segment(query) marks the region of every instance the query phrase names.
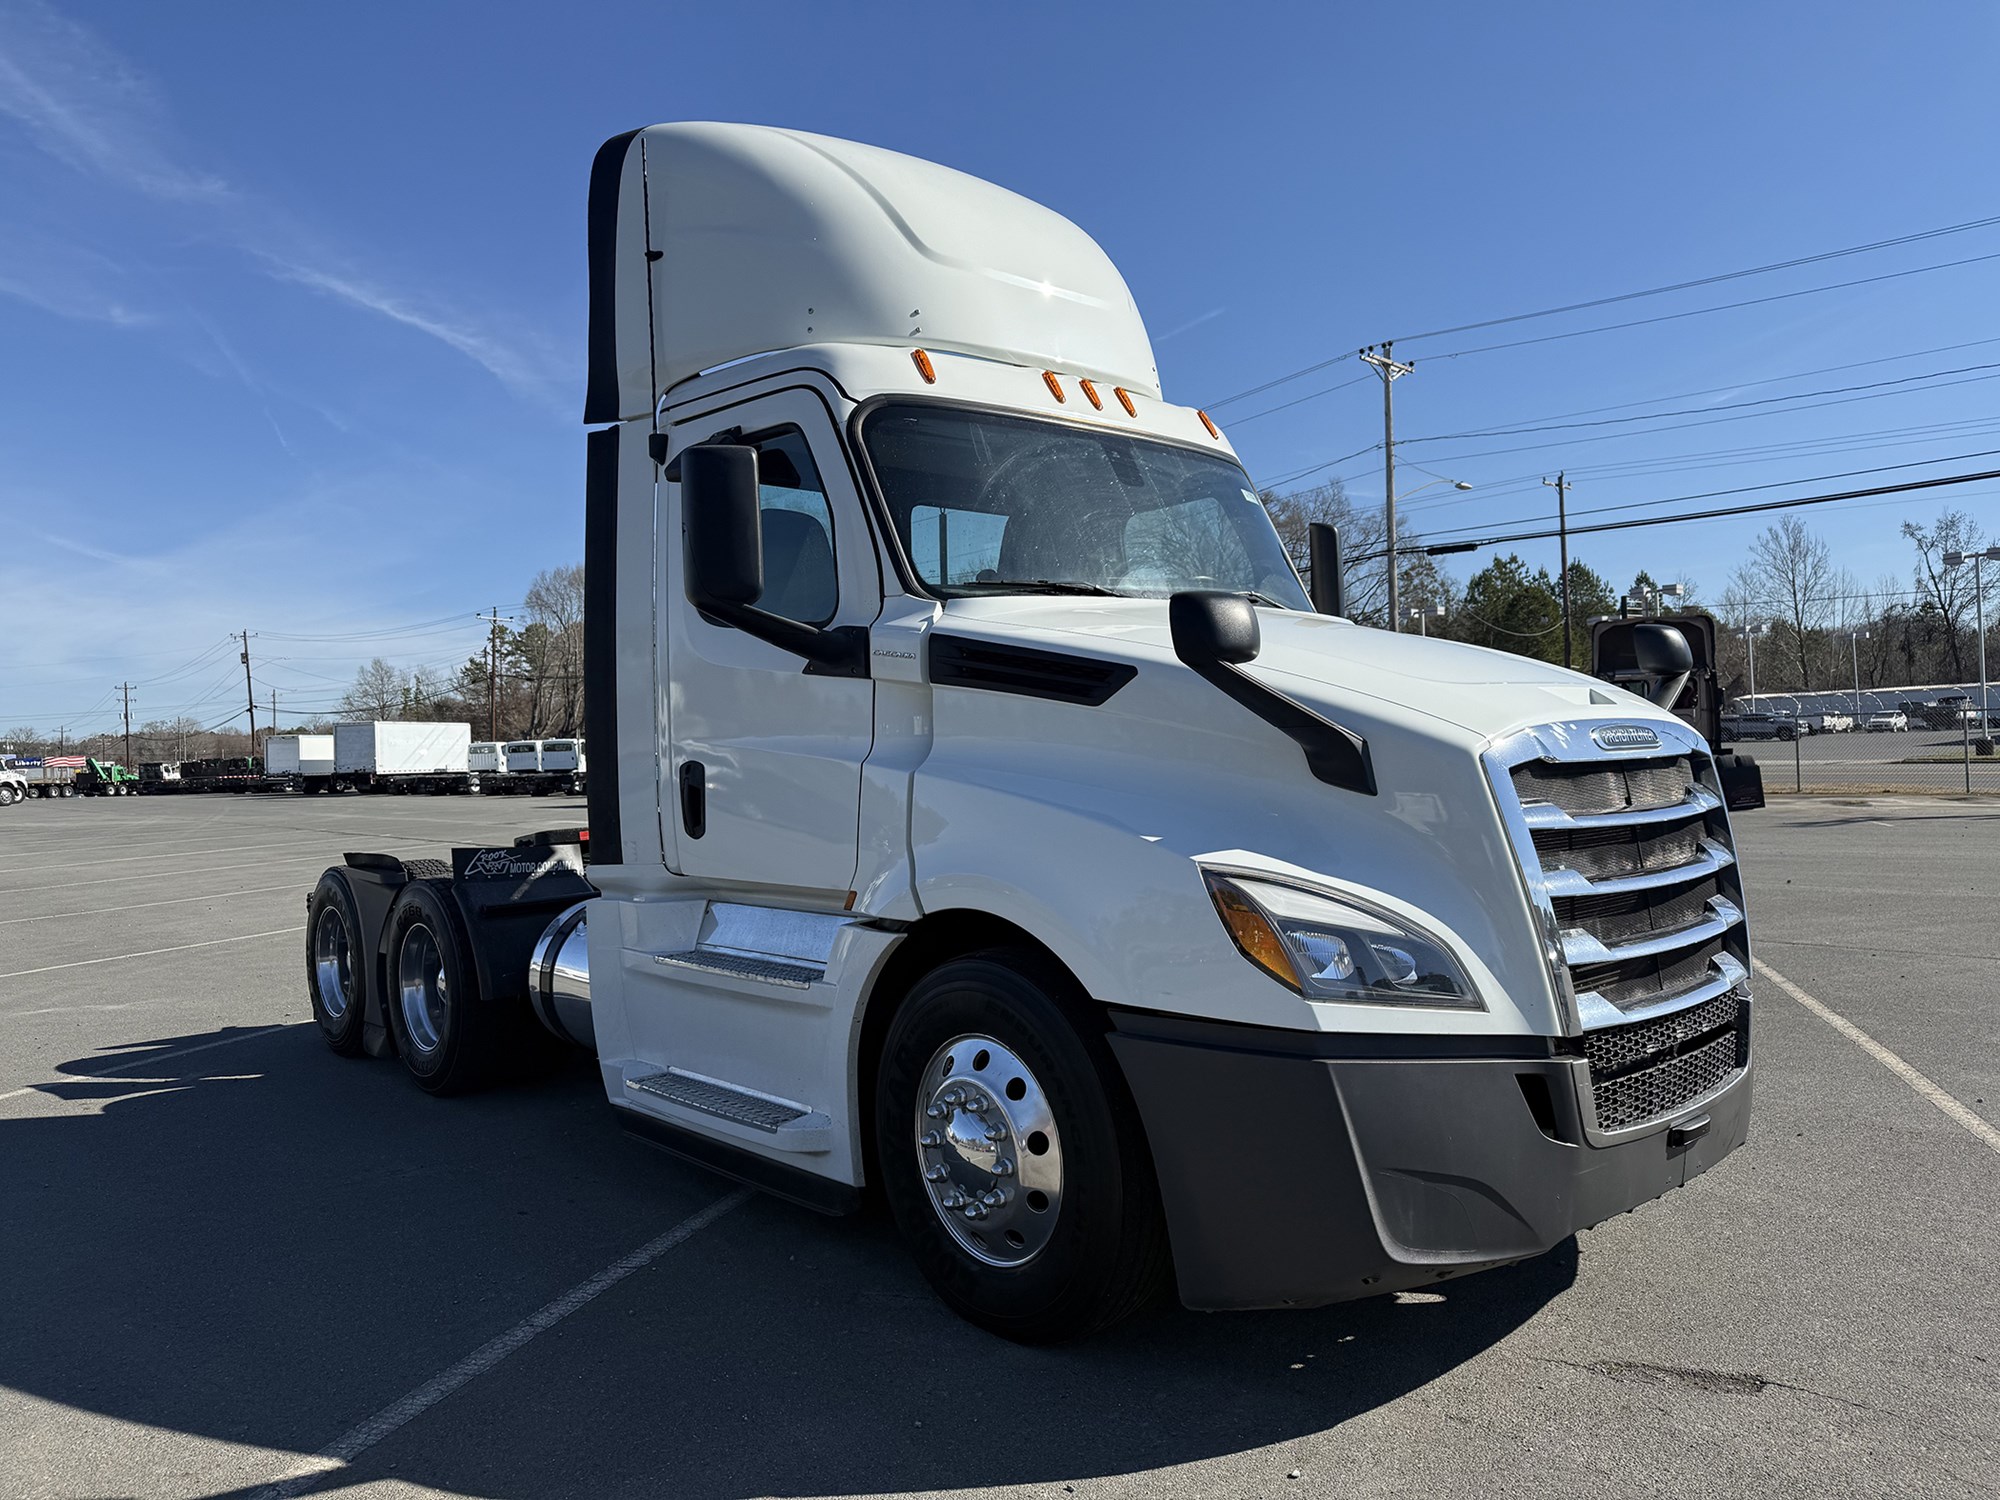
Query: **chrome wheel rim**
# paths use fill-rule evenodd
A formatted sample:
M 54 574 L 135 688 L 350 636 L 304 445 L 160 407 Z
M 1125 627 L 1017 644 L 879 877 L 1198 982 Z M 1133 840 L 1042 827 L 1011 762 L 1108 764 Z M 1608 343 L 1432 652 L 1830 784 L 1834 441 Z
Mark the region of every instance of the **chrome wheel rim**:
M 1036 1077 L 1015 1052 L 991 1037 L 974 1034 L 957 1037 L 937 1050 L 920 1077 L 914 1123 L 918 1167 L 934 1210 L 960 1248 L 983 1264 L 1014 1269 L 1032 1261 L 1049 1245 L 1060 1213 L 1063 1189 L 1062 1144 L 1048 1100 Z
M 398 983 L 399 1003 L 407 1034 L 418 1051 L 428 1054 L 439 1049 L 449 1022 L 449 996 L 439 946 L 427 924 L 413 924 L 404 934 L 398 957 Z
M 330 905 L 322 909 L 314 927 L 313 950 L 315 981 L 321 1006 L 329 1019 L 338 1020 L 348 1012 L 352 990 L 352 950 L 346 923 L 337 909 Z

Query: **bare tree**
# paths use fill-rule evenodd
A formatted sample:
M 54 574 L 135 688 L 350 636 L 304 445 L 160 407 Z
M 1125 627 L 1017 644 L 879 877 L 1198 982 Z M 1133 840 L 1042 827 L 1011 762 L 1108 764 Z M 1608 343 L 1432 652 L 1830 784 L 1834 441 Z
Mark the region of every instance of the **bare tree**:
M 1783 629 L 1784 647 L 1796 669 L 1796 689 L 1811 690 L 1814 682 L 1815 637 L 1823 636 L 1834 614 L 1834 601 L 1843 577 L 1833 565 L 1827 543 L 1795 517 L 1788 516 L 1764 532 L 1752 546 L 1748 560 L 1736 579 Z
M 521 634 L 527 638 L 539 627 L 545 633 L 524 656 L 531 660 L 531 734 L 549 730 L 566 736 L 581 732 L 583 714 L 583 634 L 585 572 L 578 563 L 544 571 L 537 576 L 524 597 L 530 624 Z
M 1913 577 L 1920 602 L 1934 605 L 1946 628 L 1950 675 L 1960 682 L 1968 676 L 1961 637 L 1974 583 L 1969 573 L 1945 568 L 1943 558 L 1949 552 L 1973 553 L 1985 545 L 1983 534 L 1971 518 L 1962 511 L 1946 509 L 1930 529 L 1909 521 L 1902 523 L 1901 534 L 1914 545 L 1919 555 Z
M 392 720 L 401 717 L 406 705 L 405 683 L 401 674 L 385 658 L 377 657 L 357 671 L 354 683 L 342 696 L 339 707 L 343 716 L 364 720 Z

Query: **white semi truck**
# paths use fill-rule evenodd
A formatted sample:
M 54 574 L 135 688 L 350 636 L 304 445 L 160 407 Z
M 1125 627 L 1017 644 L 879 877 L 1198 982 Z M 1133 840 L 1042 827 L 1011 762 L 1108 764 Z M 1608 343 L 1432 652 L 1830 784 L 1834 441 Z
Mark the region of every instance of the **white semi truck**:
M 1745 1139 L 1751 1095 L 1748 931 L 1729 821 L 1708 744 L 1671 714 L 1691 657 L 1671 628 L 1636 626 L 1622 688 L 1515 656 L 1364 628 L 1341 619 L 1330 535 L 1309 597 L 1227 441 L 1205 414 L 1163 401 L 1145 328 L 1115 266 L 1074 224 L 999 187 L 885 150 L 773 128 L 677 123 L 610 140 L 592 170 L 586 544 L 590 829 L 418 864 L 367 854 L 326 872 L 310 902 L 306 964 L 318 1023 L 336 1052 L 397 1054 L 422 1088 L 448 1094 L 525 1065 L 552 1034 L 595 1051 L 610 1104 L 634 1135 L 820 1210 L 842 1213 L 879 1193 L 938 1295 L 970 1320 L 1023 1342 L 1076 1338 L 1174 1287 L 1196 1309 L 1300 1307 L 1406 1289 L 1534 1256 L 1709 1169 Z

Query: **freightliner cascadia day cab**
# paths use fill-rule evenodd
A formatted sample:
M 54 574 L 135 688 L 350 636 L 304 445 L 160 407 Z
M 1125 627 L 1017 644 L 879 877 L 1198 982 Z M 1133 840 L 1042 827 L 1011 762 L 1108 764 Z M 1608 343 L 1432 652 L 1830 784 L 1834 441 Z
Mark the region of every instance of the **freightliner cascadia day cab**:
M 1670 713 L 1690 658 L 1648 642 L 1637 693 L 1519 657 L 1360 627 L 1337 616 L 1330 567 L 1310 598 L 1229 444 L 1204 414 L 1163 401 L 1145 328 L 1119 271 L 1073 223 L 1002 188 L 892 152 L 782 129 L 675 123 L 609 141 L 592 170 L 586 531 L 587 735 L 597 750 L 586 845 L 551 835 L 426 863 L 353 855 L 311 897 L 307 961 L 318 1022 L 338 1052 L 397 1053 L 420 1085 L 445 1094 L 526 1065 L 549 1033 L 594 1051 L 617 1118 L 639 1137 L 818 1209 L 845 1212 L 878 1192 L 938 1295 L 968 1319 L 1023 1342 L 1082 1336 L 1173 1286 L 1194 1309 L 1300 1307 L 1406 1289 L 1534 1256 L 1709 1169 L 1744 1140 L 1751 1096 L 1747 926 L 1729 824 L 1707 744 Z

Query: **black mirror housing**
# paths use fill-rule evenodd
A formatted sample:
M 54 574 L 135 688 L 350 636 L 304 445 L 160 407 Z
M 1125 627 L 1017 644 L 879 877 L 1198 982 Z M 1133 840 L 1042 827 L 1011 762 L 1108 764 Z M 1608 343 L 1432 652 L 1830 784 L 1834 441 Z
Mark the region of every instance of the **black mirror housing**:
M 1198 669 L 1215 663 L 1240 664 L 1254 660 L 1261 650 L 1261 631 L 1253 605 L 1241 595 L 1215 591 L 1182 591 L 1169 599 L 1169 622 L 1174 651 L 1183 663 Z
M 1332 523 L 1312 522 L 1308 530 L 1308 536 L 1311 601 L 1316 612 L 1325 615 L 1344 616 L 1344 579 L 1338 530 Z
M 764 588 L 757 451 L 749 447 L 733 444 L 702 444 L 686 448 L 677 458 L 684 531 L 684 586 L 689 601 L 701 608 L 752 606 L 763 596 Z
M 1670 709 L 1679 698 L 1694 667 L 1694 657 L 1688 640 L 1680 630 L 1670 625 L 1646 622 L 1632 627 L 1631 644 L 1635 665 L 1645 684 L 1645 697 L 1658 706 Z

